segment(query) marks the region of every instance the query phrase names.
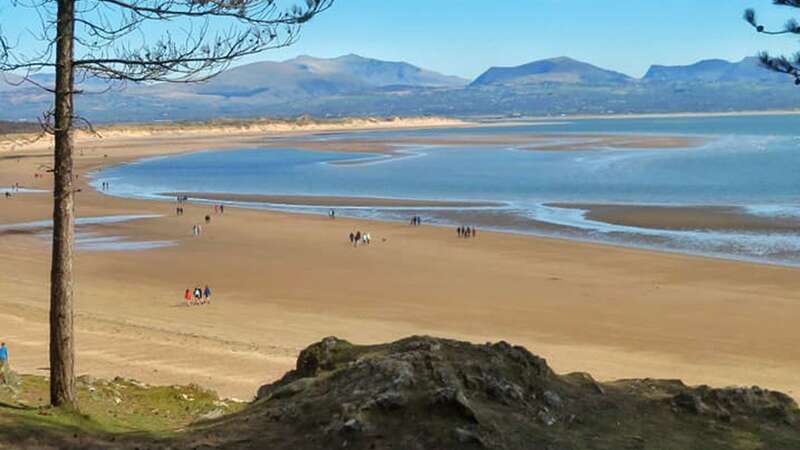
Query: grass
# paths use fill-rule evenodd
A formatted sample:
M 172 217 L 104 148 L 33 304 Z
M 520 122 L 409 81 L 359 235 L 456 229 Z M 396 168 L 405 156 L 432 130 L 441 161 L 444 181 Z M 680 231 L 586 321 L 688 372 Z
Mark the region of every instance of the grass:
M 102 441 L 111 442 L 130 440 L 158 441 L 168 439 L 176 435 L 187 426 L 205 418 L 238 412 L 245 406 L 241 403 L 220 400 L 214 392 L 195 385 L 183 386 L 148 386 L 135 381 L 118 378 L 110 381 L 82 378 L 77 382 L 80 413 L 48 407 L 49 384 L 47 379 L 40 376 L 22 375 L 15 386 L 0 386 L 0 427 L 3 431 L 0 441 L 0 448 L 3 444 L 26 445 L 35 446 L 37 442 L 66 447 L 83 442 L 89 447 Z

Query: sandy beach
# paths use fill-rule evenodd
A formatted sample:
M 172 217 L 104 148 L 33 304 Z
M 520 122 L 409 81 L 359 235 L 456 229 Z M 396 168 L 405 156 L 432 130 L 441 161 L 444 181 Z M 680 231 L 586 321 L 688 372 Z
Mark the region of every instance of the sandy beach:
M 77 202 L 80 217 L 128 214 L 161 215 L 154 218 L 84 228 L 101 236 L 123 236 L 132 240 L 173 242 L 173 246 L 141 251 L 78 252 L 76 265 L 78 371 L 101 377 L 123 376 L 154 384 L 197 383 L 218 390 L 223 396 L 251 399 L 256 389 L 292 368 L 298 351 L 323 336 L 334 335 L 360 343 L 378 343 L 413 334 L 430 334 L 479 342 L 504 340 L 525 346 L 548 360 L 558 372 L 587 371 L 604 380 L 635 377 L 680 378 L 691 384 L 757 385 L 786 392 L 800 399 L 798 331 L 800 274 L 797 269 L 489 232 L 471 240 L 458 239 L 450 229 L 229 208 L 217 216 L 208 206 L 187 204 L 184 216 L 176 217 L 172 203 L 110 198 L 89 188 L 87 173 L 101 167 L 143 157 L 214 148 L 221 149 L 255 145 L 262 135 L 248 132 L 198 135 L 124 135 L 80 141 L 76 158 L 81 188 Z M 30 373 L 46 374 L 49 247 L 46 239 L 35 233 L 10 233 L 0 236 L 0 337 L 10 345 L 13 368 Z M 46 148 L 34 147 L 0 152 L 0 185 L 50 189 L 50 155 Z M 48 219 L 51 197 L 46 193 L 28 193 L 0 200 L 0 225 Z M 207 284 L 214 290 L 213 304 L 201 307 L 182 306 L 183 289 Z M 346 236 L 353 230 L 370 231 L 374 244 L 353 249 Z M 200 237 L 192 238 L 190 228 L 207 214 L 214 215 Z

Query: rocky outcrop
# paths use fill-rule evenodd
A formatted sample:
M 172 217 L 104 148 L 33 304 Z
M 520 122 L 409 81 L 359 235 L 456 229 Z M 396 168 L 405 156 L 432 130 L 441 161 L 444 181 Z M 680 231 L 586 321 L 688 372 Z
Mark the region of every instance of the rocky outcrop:
M 295 369 L 276 382 L 260 388 L 257 401 L 241 413 L 204 424 L 196 431 L 202 440 L 190 439 L 187 444 L 215 448 L 328 449 L 336 448 L 379 449 L 618 449 L 629 448 L 694 449 L 739 448 L 744 441 L 753 448 L 800 448 L 797 404 L 786 395 L 758 388 L 713 389 L 706 387 L 691 388 L 678 381 L 628 380 L 602 384 L 585 374 L 556 375 L 544 360 L 525 349 L 504 342 L 482 345 L 425 337 L 414 337 L 383 345 L 357 346 L 336 338 L 327 338 L 301 352 Z

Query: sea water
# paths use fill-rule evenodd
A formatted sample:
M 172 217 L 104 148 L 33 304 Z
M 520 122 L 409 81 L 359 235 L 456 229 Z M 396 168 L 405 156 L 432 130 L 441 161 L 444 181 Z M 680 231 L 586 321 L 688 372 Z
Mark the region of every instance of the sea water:
M 111 182 L 108 194 L 128 197 L 166 199 L 163 193 L 182 192 L 393 198 L 500 202 L 503 206 L 466 208 L 381 208 L 365 207 L 337 208 L 339 215 L 402 221 L 412 214 L 425 216 L 428 221 L 445 225 L 474 225 L 506 231 L 580 239 L 782 264 L 800 265 L 800 231 L 676 230 L 615 225 L 587 219 L 586 211 L 554 207 L 552 203 L 596 203 L 600 204 L 734 206 L 746 214 L 800 221 L 800 115 L 775 116 L 748 116 L 585 120 L 430 130 L 398 130 L 363 133 L 319 134 L 312 139 L 374 139 L 404 137 L 453 137 L 475 135 L 515 135 L 537 133 L 671 134 L 706 138 L 701 146 L 685 149 L 610 149 L 601 147 L 574 151 L 530 151 L 507 145 L 402 146 L 400 157 L 385 158 L 346 152 L 319 152 L 293 149 L 290 139 L 277 149 L 246 149 L 216 152 L 210 151 L 147 159 L 109 168 L 95 174 L 94 183 Z M 249 204 L 245 206 L 325 214 L 328 208 L 271 204 Z M 361 160 L 363 164 L 339 164 L 335 162 Z

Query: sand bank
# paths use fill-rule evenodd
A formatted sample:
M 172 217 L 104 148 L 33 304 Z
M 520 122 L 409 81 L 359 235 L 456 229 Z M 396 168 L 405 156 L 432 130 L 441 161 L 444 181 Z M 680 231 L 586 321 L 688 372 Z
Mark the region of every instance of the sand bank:
M 685 149 L 703 145 L 707 139 L 692 136 L 611 134 L 559 133 L 472 134 L 468 129 L 455 135 L 439 136 L 388 136 L 384 138 L 358 138 L 348 137 L 339 139 L 326 137 L 324 140 L 314 136 L 286 139 L 274 139 L 267 142 L 267 146 L 273 147 L 292 148 L 321 151 L 332 151 L 358 153 L 363 152 L 396 155 L 409 146 L 430 146 L 511 147 L 525 150 L 546 151 L 602 150 L 607 149 Z
M 591 204 L 551 204 L 555 207 L 585 210 L 587 219 L 599 221 L 611 224 L 642 228 L 672 230 L 704 230 L 758 232 L 797 232 L 800 226 L 800 218 L 776 217 L 762 216 L 751 214 L 739 207 L 685 206 L 658 206 Z
M 172 204 L 105 197 L 87 187 L 86 172 L 100 167 L 141 157 L 204 148 L 237 148 L 253 142 L 253 134 L 209 138 L 155 137 L 81 144 L 76 159 L 82 189 L 77 198 L 78 215 L 164 214 L 157 219 L 94 226 L 92 232 L 144 241 L 172 241 L 177 246 L 133 252 L 79 252 L 76 259 L 77 371 L 107 377 L 121 375 L 159 384 L 196 382 L 219 390 L 223 395 L 249 399 L 260 384 L 270 381 L 292 367 L 298 350 L 328 334 L 364 343 L 381 342 L 412 334 L 434 334 L 480 342 L 503 339 L 522 345 L 547 358 L 557 371 L 588 370 L 603 379 L 635 377 L 681 378 L 690 383 L 760 385 L 800 396 L 799 370 L 800 271 L 794 269 L 539 238 L 484 232 L 475 240 L 458 239 L 452 230 L 251 210 L 227 209 L 224 216 L 215 216 L 198 239 L 191 236 L 191 226 L 213 211 L 207 206 L 188 204 L 185 215 L 176 218 Z M 10 346 L 13 367 L 24 372 L 45 373 L 47 362 L 47 329 L 49 246 L 40 237 L 23 234 L 0 237 L 0 334 Z M 0 159 L 0 184 L 50 189 L 50 176 L 33 178 L 50 159 L 33 150 L 13 153 L 22 158 Z M 18 223 L 46 219 L 51 215 L 50 194 L 22 194 L 0 201 L 0 223 Z M 206 284 L 214 290 L 214 303 L 203 307 L 182 307 L 183 289 Z M 370 231 L 374 244 L 352 248 L 346 236 L 355 229 Z

